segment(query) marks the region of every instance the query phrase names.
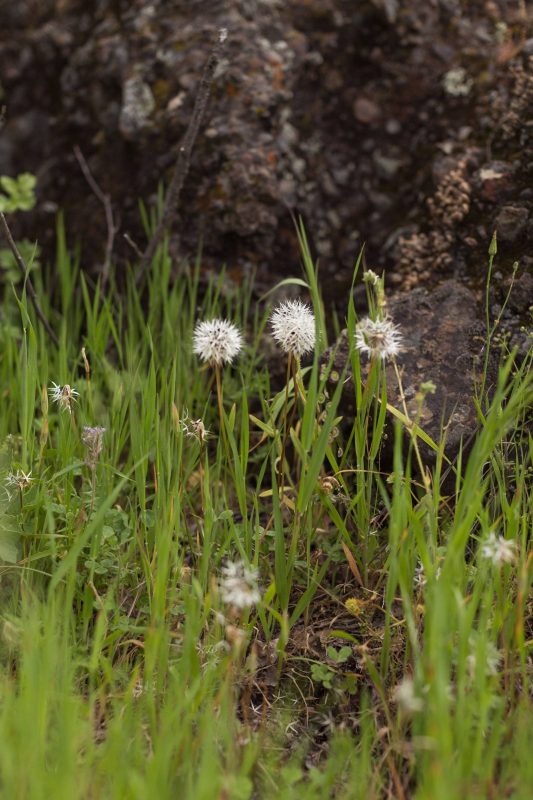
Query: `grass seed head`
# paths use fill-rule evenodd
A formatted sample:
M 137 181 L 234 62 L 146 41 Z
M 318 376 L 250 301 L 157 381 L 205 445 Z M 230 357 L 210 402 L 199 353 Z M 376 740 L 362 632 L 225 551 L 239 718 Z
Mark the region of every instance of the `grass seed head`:
M 96 465 L 103 448 L 103 438 L 106 428 L 98 426 L 94 427 L 84 426 L 81 436 L 82 441 L 87 449 L 87 463 L 91 466 Z

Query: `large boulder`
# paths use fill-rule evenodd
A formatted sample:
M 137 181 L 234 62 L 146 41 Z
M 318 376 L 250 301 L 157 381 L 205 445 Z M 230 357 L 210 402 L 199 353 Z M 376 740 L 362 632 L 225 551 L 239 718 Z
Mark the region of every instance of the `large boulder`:
M 485 326 L 479 306 L 473 293 L 456 281 L 449 279 L 432 291 L 418 289 L 399 295 L 390 302 L 388 310 L 394 322 L 400 329 L 403 339 L 402 351 L 397 359 L 406 407 L 411 421 L 418 419 L 420 427 L 437 443 L 446 437 L 446 457 L 452 461 L 456 458 L 461 444 L 467 449 L 480 425 L 475 403 L 476 389 L 480 388 L 485 365 L 486 345 Z M 334 352 L 333 368 L 334 376 L 342 374 L 349 356 L 347 332 L 343 331 L 337 342 L 322 357 L 326 365 Z M 350 427 L 355 411 L 355 395 L 352 376 L 350 371 L 341 401 L 340 411 L 345 417 L 345 424 Z M 391 363 L 386 366 L 388 402 L 403 413 L 404 408 L 396 373 Z M 493 350 L 489 353 L 485 389 L 491 390 L 497 375 L 498 353 Z M 435 462 L 435 452 L 419 438 L 419 444 L 423 459 L 428 465 Z M 392 449 L 391 429 L 389 424 L 383 455 L 385 463 L 391 463 Z M 434 393 L 427 393 L 421 406 L 418 395 L 423 383 L 432 383 L 435 387 Z M 362 354 L 363 377 L 368 373 L 368 362 Z
M 206 120 L 197 142 L 174 231 L 173 254 L 194 257 L 202 243 L 204 264 L 218 269 L 224 263 L 235 280 L 254 267 L 265 284 L 298 269 L 299 254 L 289 209 L 302 213 L 320 259 L 327 292 L 342 305 L 355 257 L 363 241 L 373 265 L 384 265 L 398 290 L 451 276 L 479 277 L 481 258 L 502 200 L 522 213 L 515 226 L 504 220 L 512 256 L 525 252 L 533 227 L 522 223 L 533 204 L 530 186 L 532 127 L 527 125 L 533 100 L 533 77 L 518 3 L 414 0 L 407 4 L 382 0 L 174 0 L 21 0 L 0 6 L 0 68 L 2 100 L 7 106 L 7 123 L 0 137 L 0 173 L 37 172 L 39 200 L 36 212 L 19 217 L 17 233 L 37 238 L 43 246 L 53 242 L 55 212 L 65 208 L 70 238 L 82 240 L 84 268 L 99 268 L 106 243 L 103 207 L 87 185 L 72 150 L 79 145 L 101 187 L 112 197 L 121 233 L 129 232 L 142 249 L 147 239 L 139 223 L 138 198 L 153 202 L 159 180 L 168 180 L 191 111 L 201 72 L 219 27 L 229 29 L 225 55 L 216 74 Z M 115 241 L 115 259 L 119 266 L 133 254 L 119 234 Z

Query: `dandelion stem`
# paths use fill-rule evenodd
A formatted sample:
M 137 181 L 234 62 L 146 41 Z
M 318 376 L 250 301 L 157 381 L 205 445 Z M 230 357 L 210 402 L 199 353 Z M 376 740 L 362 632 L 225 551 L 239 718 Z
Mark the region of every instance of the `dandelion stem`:
M 288 435 L 288 427 L 287 420 L 288 416 L 289 394 L 289 387 L 292 368 L 292 353 L 289 352 L 288 356 L 286 380 L 284 409 L 283 414 L 283 421 L 282 426 L 283 430 L 282 445 L 279 463 L 278 466 L 278 488 L 282 490 L 283 484 L 283 478 L 285 454 Z M 295 393 L 296 391 L 296 382 L 295 384 Z
M 227 437 L 227 434 L 225 426 L 223 405 L 222 386 L 220 370 L 220 365 L 216 362 L 214 366 L 217 394 L 218 407 L 220 420 L 220 424 L 225 451 L 229 463 L 231 463 L 229 444 Z

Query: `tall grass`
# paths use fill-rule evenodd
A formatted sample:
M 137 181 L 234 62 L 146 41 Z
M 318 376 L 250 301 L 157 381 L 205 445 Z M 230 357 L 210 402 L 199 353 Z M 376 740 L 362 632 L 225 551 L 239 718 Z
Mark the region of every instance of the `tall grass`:
M 313 362 L 301 372 L 301 391 L 289 386 L 289 404 L 295 407 L 281 493 L 276 489 L 286 388 L 272 389 L 264 341 L 269 308 L 254 302 L 251 284 L 229 292 L 223 275 L 204 286 L 198 264 L 173 275 L 168 251 L 161 246 L 141 291 L 132 279 L 105 294 L 84 275 L 79 256 L 71 256 L 60 221 L 55 286 L 36 281 L 48 315 L 58 308 L 59 350 L 47 341 L 20 288 L 6 289 L 0 330 L 1 458 L 3 473 L 32 469 L 32 483 L 20 493 L 4 490 L 0 499 L 2 630 L 0 649 L 0 788 L 5 798 L 301 798 L 527 798 L 533 790 L 533 774 L 529 755 L 531 655 L 531 556 L 533 442 L 527 428 L 533 397 L 530 363 L 506 358 L 490 405 L 479 403 L 480 429 L 473 448 L 454 464 L 454 490 L 441 494 L 442 445 L 428 487 L 421 483 L 402 447 L 401 409 L 397 410 L 394 470 L 384 475 L 379 458 L 388 396 L 378 364 L 364 381 L 357 351 L 352 344 L 347 367 L 353 372 L 357 414 L 352 426 L 337 433 L 343 374 L 330 390 L 331 367 L 321 371 L 319 357 L 326 346 L 327 319 L 305 233 L 300 228 L 305 280 L 316 317 L 319 344 Z M 225 315 L 247 330 L 245 354 L 223 377 L 225 448 L 212 378 L 192 355 L 191 342 L 195 321 Z M 217 584 L 224 561 L 239 559 L 258 568 L 264 597 L 255 609 L 238 613 L 223 606 Z M 83 425 L 107 428 L 94 484 L 80 435 Z M 495 566 L 483 551 L 491 530 L 516 543 L 513 562 Z M 52 404 L 46 392 L 52 381 L 80 392 L 72 414 Z M 202 419 L 212 435 L 203 443 L 185 433 L 185 414 Z M 352 302 L 347 313 L 348 341 L 352 341 L 357 319 Z

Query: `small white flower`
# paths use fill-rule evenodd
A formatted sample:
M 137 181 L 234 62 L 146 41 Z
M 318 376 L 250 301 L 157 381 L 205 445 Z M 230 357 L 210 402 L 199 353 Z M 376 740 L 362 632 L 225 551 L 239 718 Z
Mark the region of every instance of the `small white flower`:
M 499 567 L 504 563 L 512 563 L 516 558 L 516 552 L 517 546 L 515 541 L 511 539 L 506 539 L 502 536 L 498 536 L 492 530 L 489 534 L 481 550 L 482 557 L 491 561 L 495 566 Z
M 72 411 L 72 404 L 80 393 L 66 383 L 63 387 L 52 382 L 52 386 L 48 390 L 52 401 L 57 403 L 62 410 L 68 410 L 70 414 Z
M 415 589 L 421 589 L 425 587 L 427 583 L 427 579 L 425 574 L 424 566 L 420 560 L 415 570 L 414 583 Z M 435 579 L 438 580 L 441 574 L 441 566 L 438 566 L 435 572 Z
M 221 319 L 215 319 L 208 321 L 197 322 L 193 336 L 193 351 L 204 361 L 214 365 L 221 365 L 225 363 L 231 363 L 242 349 L 243 339 L 242 335 L 238 328 L 227 320 Z
M 416 693 L 414 683 L 411 678 L 405 678 L 394 688 L 393 696 L 395 701 L 403 711 L 409 714 L 413 714 L 422 711 L 424 707 L 424 700 Z
M 402 338 L 397 327 L 390 319 L 380 320 L 373 320 L 369 318 L 365 318 L 357 324 L 355 335 L 355 345 L 358 350 L 366 354 L 371 358 L 380 358 L 384 360 L 388 357 L 395 356 L 400 352 Z
M 241 561 L 239 562 L 228 562 L 221 570 L 223 576 L 219 583 L 219 589 L 223 602 L 238 609 L 242 609 L 250 607 L 259 602 L 261 597 L 257 582 L 258 576 L 257 571 L 249 568 Z
M 27 473 L 19 469 L 16 473 L 10 473 L 6 476 L 5 481 L 7 486 L 17 488 L 20 492 L 27 488 L 34 479 L 31 476 L 31 470 Z
M 376 286 L 380 280 L 380 276 L 372 270 L 370 268 L 364 272 L 363 277 L 363 281 L 372 285 Z
M 273 312 L 271 318 L 272 329 L 274 338 L 285 352 L 290 353 L 298 358 L 314 349 L 316 338 L 315 316 L 309 306 L 299 300 L 290 300 L 281 303 Z
M 415 588 L 421 589 L 427 584 L 427 580 L 425 576 L 425 572 L 424 567 L 420 560 L 415 570 L 414 583 Z

